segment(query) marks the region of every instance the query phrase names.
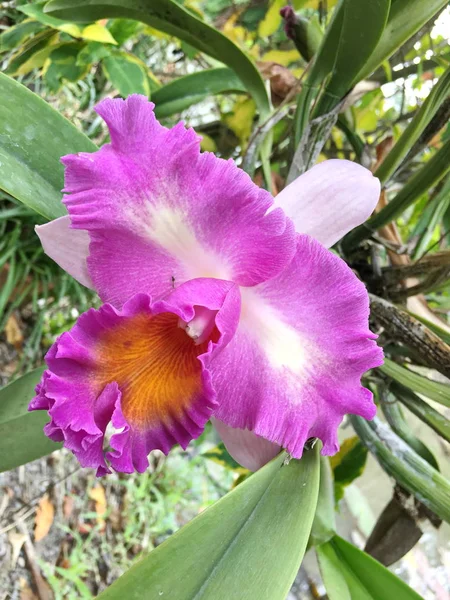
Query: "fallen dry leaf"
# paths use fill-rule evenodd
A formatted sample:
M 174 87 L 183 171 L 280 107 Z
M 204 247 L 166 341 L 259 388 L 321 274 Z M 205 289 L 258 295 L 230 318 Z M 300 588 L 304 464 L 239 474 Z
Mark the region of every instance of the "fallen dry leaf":
M 104 517 L 106 513 L 107 509 L 107 504 L 105 491 L 102 485 L 97 485 L 89 491 L 89 496 L 95 503 L 95 510 L 98 516 L 97 521 L 99 525 L 103 528 L 105 524 Z
M 12 344 L 17 351 L 21 350 L 23 343 L 24 338 L 17 318 L 14 314 L 11 314 L 8 319 L 5 325 L 5 332 L 7 343 Z
M 72 514 L 74 506 L 74 500 L 72 496 L 65 496 L 63 502 L 63 514 L 65 519 L 68 520 Z
M 8 534 L 8 540 L 12 548 L 11 559 L 11 569 L 15 569 L 17 561 L 19 557 L 22 547 L 25 542 L 27 538 L 24 534 L 16 532 L 12 530 Z
M 35 521 L 35 527 L 34 536 L 36 543 L 46 537 L 50 529 L 54 519 L 55 510 L 53 505 L 49 498 L 48 494 L 45 494 L 38 504 Z
M 19 582 L 20 586 L 20 600 L 39 600 L 39 599 L 34 593 L 29 586 L 25 578 L 20 578 Z

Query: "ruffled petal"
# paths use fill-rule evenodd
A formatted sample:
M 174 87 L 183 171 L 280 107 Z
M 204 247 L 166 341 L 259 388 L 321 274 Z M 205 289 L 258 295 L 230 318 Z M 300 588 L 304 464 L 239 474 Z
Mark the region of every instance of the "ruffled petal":
M 252 289 L 242 290 L 242 311 L 238 331 L 231 342 L 212 364 L 213 385 L 217 389 L 219 406 L 214 410 L 214 417 L 232 427 L 249 430 L 286 449 L 296 458 L 300 458 L 306 441 L 311 437 L 319 437 L 323 443 L 322 453 L 329 456 L 338 450 L 337 429 L 345 414 L 350 413 L 373 419 L 376 411 L 371 392 L 360 385 L 362 373 L 382 363 L 382 351 L 375 343 L 376 336 L 368 329 L 369 299 L 364 286 L 343 261 L 310 237 L 301 235 L 298 239 L 297 252 L 292 263 L 281 275 Z
M 93 287 L 92 282 L 87 269 L 87 258 L 89 255 L 89 234 L 85 231 L 71 228 L 70 217 L 64 216 L 43 225 L 36 226 L 35 230 L 40 240 L 46 254 L 50 257 L 63 269 L 83 285 L 89 288 Z
M 281 450 L 280 446 L 258 436 L 253 432 L 248 430 L 238 429 L 230 427 L 218 419 L 212 418 L 212 423 L 222 440 L 230 455 L 241 465 L 251 471 L 256 471 L 276 456 Z
M 296 179 L 276 196 L 274 205 L 282 208 L 288 217 L 293 220 L 297 232 L 309 235 L 327 247 L 331 247 L 352 229 L 366 221 L 376 207 L 380 193 L 380 182 L 370 171 L 355 163 L 346 160 L 332 159 L 318 164 Z
M 239 285 L 251 286 L 276 275 L 289 264 L 295 251 L 295 235 L 293 225 L 279 208 L 266 213 L 273 203 L 272 195 L 254 185 L 249 176 L 235 166 L 233 162 L 220 159 L 209 153 L 200 154 L 200 139 L 192 129 L 186 129 L 182 122 L 170 130 L 158 124 L 153 112 L 153 105 L 143 96 L 134 95 L 125 100 L 104 100 L 96 109 L 108 125 L 112 141 L 93 154 L 82 153 L 65 157 L 65 202 L 75 228 L 88 231 L 91 238 L 88 270 L 102 300 L 118 307 L 135 293 L 144 290 L 156 298 L 162 297 L 184 281 L 202 276 L 236 281 Z
M 119 310 L 108 304 L 97 310 L 91 309 L 81 316 L 72 330 L 62 335 L 50 349 L 46 357 L 48 367 L 36 389 L 37 395 L 30 405 L 30 410 L 48 410 L 51 420 L 44 432 L 52 439 L 60 441 L 75 454 L 83 466 L 96 468 L 98 476 L 109 472 L 109 466 L 120 472 L 144 471 L 148 465 L 147 455 L 151 450 L 159 449 L 166 453 L 178 442 L 184 449 L 191 439 L 199 436 L 217 403 L 209 371 L 211 358 L 221 351 L 232 338 L 238 323 L 240 308 L 239 290 L 232 282 L 202 279 L 185 283 L 165 300 L 151 303 L 150 296 L 137 294 Z M 209 330 L 205 339 L 199 337 L 200 327 L 197 317 L 199 310 L 204 328 Z M 109 450 L 105 436 L 107 426 L 114 432 L 109 441 Z M 194 333 L 188 328 L 194 323 Z

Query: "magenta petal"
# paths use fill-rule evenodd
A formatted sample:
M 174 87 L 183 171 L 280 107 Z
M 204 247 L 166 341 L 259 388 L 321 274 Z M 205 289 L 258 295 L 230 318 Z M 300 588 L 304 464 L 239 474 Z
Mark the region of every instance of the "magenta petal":
M 382 351 L 373 340 L 377 337 L 368 329 L 369 301 L 365 287 L 342 260 L 308 236 L 299 236 L 296 256 L 290 266 L 279 276 L 254 288 L 242 291 L 242 315 L 238 330 L 232 341 L 214 361 L 211 368 L 219 404 L 213 416 L 234 428 L 247 429 L 286 449 L 296 458 L 302 455 L 304 445 L 309 437 L 319 437 L 323 443 L 322 454 L 329 455 L 338 451 L 337 429 L 345 413 L 357 414 L 369 419 L 375 415 L 376 409 L 371 392 L 361 386 L 360 380 L 365 371 L 382 364 Z
M 99 476 L 109 472 L 110 467 L 121 472 L 144 471 L 148 465 L 147 456 L 151 450 L 159 449 L 166 453 L 178 442 L 184 449 L 191 439 L 199 436 L 217 404 L 209 370 L 211 358 L 220 352 L 231 339 L 237 327 L 240 311 L 240 295 L 236 285 L 227 281 L 200 279 L 181 286 L 165 300 L 153 303 L 146 294 L 137 294 L 119 310 L 107 304 L 97 310 L 91 309 L 81 316 L 71 331 L 63 334 L 50 349 L 46 357 L 48 367 L 36 389 L 37 395 L 30 404 L 30 410 L 48 410 L 51 420 L 44 432 L 53 440 L 60 441 L 75 454 L 83 466 L 96 468 Z M 208 327 L 208 337 L 204 340 L 197 339 L 188 328 L 199 312 Z M 107 426 L 113 430 L 108 449 L 105 437 Z
M 331 247 L 352 229 L 366 221 L 376 207 L 380 193 L 380 182 L 370 171 L 355 163 L 345 160 L 331 159 L 318 164 L 292 182 L 275 199 L 275 206 L 281 207 L 288 217 L 292 219 L 298 233 L 308 234 L 327 247 Z
M 267 213 L 274 203 L 271 195 L 254 184 L 248 175 L 236 167 L 233 162 L 220 159 L 209 153 L 200 154 L 200 137 L 181 123 L 171 129 L 160 126 L 154 115 L 153 106 L 144 96 L 132 95 L 126 101 L 106 99 L 96 109 L 107 123 L 111 134 L 111 142 L 92 154 L 83 153 L 64 157 L 66 204 L 74 227 L 89 231 L 91 240 L 88 270 L 101 298 L 119 307 L 132 295 L 144 289 L 155 298 L 160 298 L 185 281 L 201 277 L 211 277 L 234 281 L 240 285 L 254 285 L 275 275 L 288 265 L 295 251 L 295 235 L 293 225 L 279 208 Z
M 254 432 L 247 430 L 237 429 L 230 427 L 218 419 L 212 418 L 211 421 L 221 438 L 230 455 L 242 466 L 252 471 L 256 471 L 276 456 L 281 450 L 280 446 L 258 436 Z
M 71 228 L 70 216 L 64 216 L 43 225 L 34 227 L 46 254 L 55 261 L 58 265 L 86 287 L 94 288 L 87 269 L 87 258 L 89 255 L 89 234 L 85 231 Z

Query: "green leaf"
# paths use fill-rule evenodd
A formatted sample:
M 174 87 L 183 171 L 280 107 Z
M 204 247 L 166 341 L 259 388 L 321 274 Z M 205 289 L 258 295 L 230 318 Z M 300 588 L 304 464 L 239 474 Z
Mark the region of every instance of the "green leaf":
M 99 600 L 167 597 L 178 600 L 217 600 L 266 598 L 272 600 L 285 600 L 304 554 L 316 507 L 319 483 L 319 457 L 317 448 L 306 452 L 301 460 L 291 460 L 288 466 L 284 464 L 286 453 L 282 454 L 242 483 L 144 558 L 99 596 Z
M 358 437 L 354 436 L 345 440 L 341 445 L 339 452 L 330 458 L 330 464 L 333 471 L 334 479 L 334 492 L 337 503 L 344 495 L 345 488 L 361 475 L 365 467 L 367 456 L 367 449 L 361 443 Z
M 83 46 L 79 53 L 77 57 L 77 65 L 81 66 L 88 65 L 99 62 L 100 61 L 111 54 L 111 51 L 109 47 L 99 42 L 89 42 Z
M 226 468 L 237 472 L 238 473 L 249 473 L 248 469 L 243 467 L 233 459 L 227 450 L 222 441 L 215 447 L 201 454 L 205 457 L 220 465 Z
M 66 210 L 61 201 L 63 184 L 63 166 L 60 162 L 61 156 L 82 151 L 93 152 L 98 148 L 61 115 L 35 94 L 6 75 L 0 74 L 0 157 L 0 188 L 48 219 L 53 219 L 65 214 Z
M 264 83 L 258 70 L 248 55 L 223 34 L 211 27 L 173 0 L 154 0 L 150 2 L 145 2 L 141 0 L 51 0 L 45 7 L 46 14 L 62 19 L 78 21 L 93 21 L 104 18 L 118 18 L 135 19 L 186 42 L 201 51 L 224 63 L 233 69 L 254 98 L 262 117 L 267 116 L 270 110 L 270 101 Z
M 399 485 L 411 493 L 421 502 L 442 519 L 450 523 L 450 484 L 446 479 L 399 437 L 386 425 L 376 418 L 371 423 L 360 417 L 350 416 L 354 429 L 364 444 L 374 456 L 388 475 L 395 478 Z
M 374 174 L 384 184 L 393 174 L 400 165 L 407 154 L 441 106 L 443 102 L 448 96 L 450 92 L 450 66 L 434 86 L 432 90 L 420 108 L 393 147 Z
M 44 78 L 48 86 L 50 91 L 54 92 L 58 91 L 65 81 L 74 82 L 83 78 L 89 69 L 89 65 L 78 65 L 78 56 L 84 44 L 78 42 L 69 42 L 58 46 L 47 56 L 50 62 L 44 73 Z
M 326 86 L 323 94 L 314 112 L 314 117 L 325 114 L 332 110 L 351 88 L 355 77 L 372 54 L 378 43 L 385 28 L 390 8 L 391 0 L 343 0 L 342 8 L 343 12 L 342 25 L 338 43 L 334 49 L 335 58 L 331 76 Z
M 438 12 L 447 5 L 448 0 L 399 0 L 392 0 L 387 24 L 375 50 L 368 59 L 354 80 L 355 83 L 365 78 L 381 65 L 401 46 Z
M 408 389 L 398 384 L 393 383 L 390 388 L 393 393 L 409 410 L 430 427 L 444 439 L 450 442 L 450 421 L 443 415 Z
M 450 137 L 423 167 L 414 174 L 397 194 L 386 206 L 362 225 L 356 228 L 345 237 L 343 243 L 344 250 L 348 252 L 355 248 L 358 244 L 369 236 L 378 229 L 395 219 L 400 215 L 419 198 L 443 178 L 450 170 L 450 162 L 448 158 L 450 151 Z
M 385 374 L 404 386 L 433 400 L 445 406 L 450 407 L 450 386 L 439 382 L 433 381 L 397 364 L 389 359 L 385 358 L 385 362 L 379 369 Z
M 316 549 L 320 568 L 329 599 L 334 600 L 385 600 L 389 599 L 402 600 L 422 600 L 417 593 L 380 563 L 366 553 L 360 550 L 350 543 L 336 535 L 332 539 Z
M 314 546 L 319 545 L 329 540 L 336 532 L 334 487 L 333 478 L 329 457 L 320 456 L 320 476 L 319 495 L 310 538 L 310 544 Z
M 0 36 L 0 53 L 20 47 L 27 38 L 43 30 L 45 26 L 37 21 L 30 19 L 25 19 L 25 20 L 5 30 Z
M 447 177 L 446 181 L 436 196 L 428 203 L 410 237 L 420 235 L 412 256 L 413 260 L 416 260 L 425 253 L 431 241 L 436 228 L 440 224 L 450 205 L 450 177 Z
M 34 389 L 41 377 L 43 369 L 39 368 L 23 376 L 0 390 L 0 472 L 11 469 L 51 453 L 62 446 L 47 438 L 43 432 L 43 428 L 49 419 L 47 413 L 41 411 L 28 413 L 28 405 L 34 394 Z
M 28 4 L 24 6 L 19 6 L 18 10 L 35 19 L 47 26 L 64 32 L 74 37 L 103 43 L 118 44 L 107 28 L 97 23 L 91 24 L 83 28 L 74 23 L 69 22 L 50 16 L 44 12 L 44 4 L 40 2 L 33 4 Z
M 119 51 L 115 51 L 101 61 L 106 77 L 119 92 L 121 96 L 126 97 L 131 94 L 136 93 L 142 94 L 148 97 L 150 96 L 150 87 L 147 75 L 147 68 L 145 64 L 135 56 Z
M 15 76 L 27 74 L 36 68 L 41 68 L 44 64 L 49 54 L 53 50 L 58 39 L 58 34 L 51 30 L 45 29 L 26 42 L 24 46 L 20 48 L 18 52 L 13 55 L 5 71 L 7 75 Z
M 158 118 L 164 118 L 183 111 L 190 106 L 199 102 L 213 95 L 226 92 L 246 92 L 245 87 L 235 73 L 231 69 L 225 68 L 217 68 L 198 72 L 178 78 L 157 90 L 152 96 L 152 100 L 155 104 L 155 113 Z

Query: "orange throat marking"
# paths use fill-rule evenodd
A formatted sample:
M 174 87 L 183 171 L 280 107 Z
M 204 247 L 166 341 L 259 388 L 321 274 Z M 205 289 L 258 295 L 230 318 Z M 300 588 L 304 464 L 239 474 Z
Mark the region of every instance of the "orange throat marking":
M 101 338 L 96 348 L 96 355 L 99 365 L 93 377 L 101 390 L 108 383 L 117 382 L 122 394 L 122 410 L 127 422 L 139 428 L 145 428 L 161 424 L 169 424 L 182 416 L 202 391 L 202 366 L 197 357 L 207 351 L 208 341 L 198 345 L 178 326 L 179 317 L 172 313 L 163 313 L 156 315 L 138 314 L 105 333 Z

